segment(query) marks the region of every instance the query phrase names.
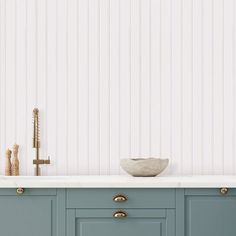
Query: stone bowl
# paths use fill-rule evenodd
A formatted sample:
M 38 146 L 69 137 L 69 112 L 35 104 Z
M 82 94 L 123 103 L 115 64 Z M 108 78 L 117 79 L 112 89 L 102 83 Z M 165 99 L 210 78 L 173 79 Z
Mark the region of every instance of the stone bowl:
M 159 175 L 168 165 L 169 161 L 168 159 L 154 158 L 128 158 L 124 159 L 121 159 L 120 164 L 123 169 L 129 174 L 135 177 L 153 177 Z

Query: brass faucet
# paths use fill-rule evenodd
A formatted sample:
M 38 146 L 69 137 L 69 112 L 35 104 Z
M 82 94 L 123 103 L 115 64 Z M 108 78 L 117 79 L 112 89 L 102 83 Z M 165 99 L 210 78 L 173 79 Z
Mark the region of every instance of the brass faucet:
M 35 175 L 37 176 L 41 175 L 41 173 L 39 165 L 42 164 L 50 164 L 50 159 L 45 160 L 41 159 L 40 160 L 39 154 L 40 142 L 39 125 L 39 109 L 37 108 L 36 107 L 33 111 L 33 148 L 37 149 L 36 150 L 36 157 L 34 161 L 33 159 L 33 164 L 37 165 L 36 166 L 35 171 Z

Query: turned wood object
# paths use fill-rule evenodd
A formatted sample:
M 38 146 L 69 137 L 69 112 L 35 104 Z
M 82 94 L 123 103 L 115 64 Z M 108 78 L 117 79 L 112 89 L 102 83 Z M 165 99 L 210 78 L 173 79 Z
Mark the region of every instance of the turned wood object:
M 11 172 L 12 176 L 19 176 L 19 162 L 18 155 L 19 145 L 15 144 L 13 147 L 13 156 L 11 168 L 12 174 Z
M 7 176 L 11 176 L 11 155 L 12 151 L 9 149 L 7 149 L 6 152 L 5 168 L 5 175 Z

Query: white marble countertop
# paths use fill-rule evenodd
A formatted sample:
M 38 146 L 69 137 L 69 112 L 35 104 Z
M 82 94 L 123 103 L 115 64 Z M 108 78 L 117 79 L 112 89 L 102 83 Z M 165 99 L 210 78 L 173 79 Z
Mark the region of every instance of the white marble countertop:
M 10 177 L 0 176 L 0 188 L 14 188 L 18 187 L 33 188 L 212 188 L 227 187 L 236 188 L 236 176 L 222 176 L 216 175 L 214 176 L 180 176 L 146 177 L 117 176 L 42 176 L 38 177 L 32 176 L 28 176 Z

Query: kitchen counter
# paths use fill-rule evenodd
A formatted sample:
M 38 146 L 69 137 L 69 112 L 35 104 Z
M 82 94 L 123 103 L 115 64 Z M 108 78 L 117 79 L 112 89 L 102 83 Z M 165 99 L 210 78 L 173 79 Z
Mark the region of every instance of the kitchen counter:
M 142 177 L 120 176 L 93 176 L 42 176 L 38 177 L 32 176 L 24 176 L 12 177 L 0 176 L 0 188 L 14 188 L 18 187 L 33 188 L 214 188 L 227 187 L 236 188 L 236 176 L 221 176 L 217 175 L 213 176 L 187 176 L 149 177 Z
M 197 236 L 201 235 L 216 236 L 236 236 L 236 176 L 165 176 L 148 178 L 132 177 L 124 174 L 123 176 L 50 176 L 32 177 L 28 176 L 12 177 L 0 176 L 0 221 L 1 235 L 14 236 L 42 236 L 89 236 L 93 235 L 102 236 L 118 236 L 122 235 L 137 236 L 149 235 L 168 236 Z

